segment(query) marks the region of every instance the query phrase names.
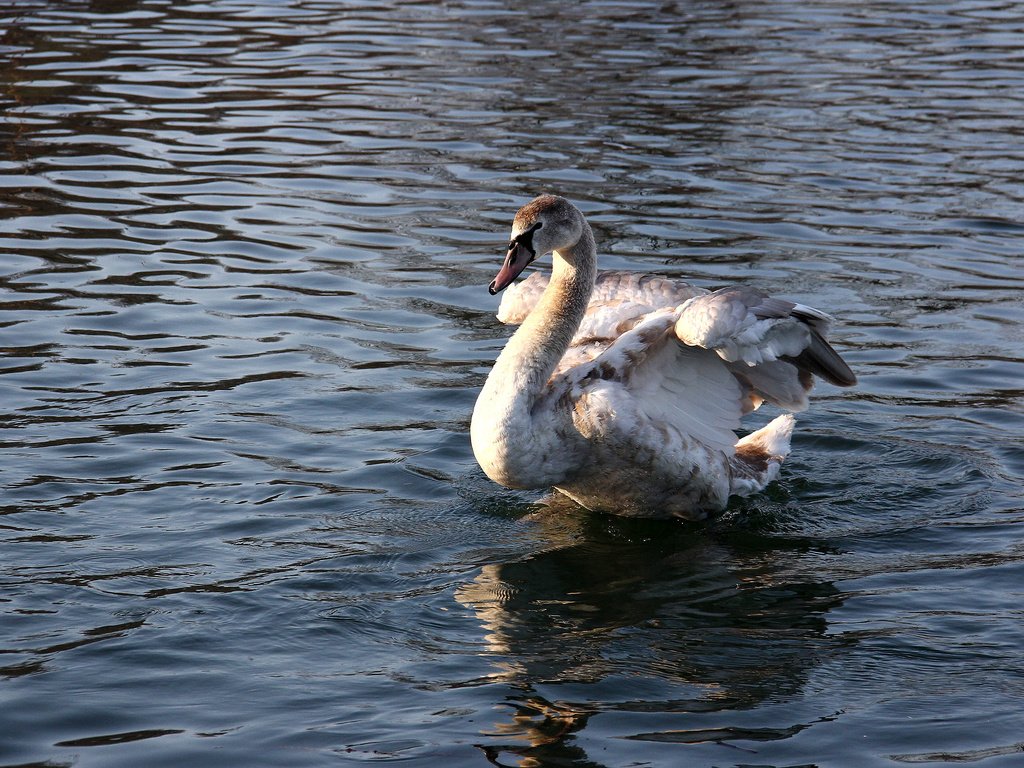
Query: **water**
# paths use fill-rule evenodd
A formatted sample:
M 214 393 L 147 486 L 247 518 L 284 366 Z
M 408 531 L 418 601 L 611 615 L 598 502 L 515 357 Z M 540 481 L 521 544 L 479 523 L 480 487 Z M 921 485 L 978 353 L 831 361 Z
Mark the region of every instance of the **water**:
M 3 6 L 0 235 L 0 485 L 0 763 L 4 766 L 310 766 L 399 761 L 417 765 L 746 766 L 1021 765 L 1024 698 L 1024 545 L 1022 376 L 1024 17 L 1013 4 L 968 0 L 945 3 L 449 2 L 23 0 Z M 836 343 L 861 378 L 854 391 L 820 385 L 779 483 L 709 525 L 618 520 L 571 507 L 538 512 L 543 493 L 506 492 L 485 479 L 469 452 L 468 419 L 476 393 L 506 336 L 488 292 L 515 209 L 542 190 L 572 197 L 592 218 L 605 266 L 689 277 L 703 286 L 750 282 L 837 315 Z

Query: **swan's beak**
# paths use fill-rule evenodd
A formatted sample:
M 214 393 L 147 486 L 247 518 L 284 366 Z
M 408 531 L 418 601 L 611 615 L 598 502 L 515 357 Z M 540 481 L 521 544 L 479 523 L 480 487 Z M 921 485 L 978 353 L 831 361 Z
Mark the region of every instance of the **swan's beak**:
M 496 294 L 511 284 L 526 267 L 530 264 L 534 257 L 534 253 L 524 244 L 514 241 L 508 251 L 503 265 L 496 277 L 489 287 L 490 295 Z

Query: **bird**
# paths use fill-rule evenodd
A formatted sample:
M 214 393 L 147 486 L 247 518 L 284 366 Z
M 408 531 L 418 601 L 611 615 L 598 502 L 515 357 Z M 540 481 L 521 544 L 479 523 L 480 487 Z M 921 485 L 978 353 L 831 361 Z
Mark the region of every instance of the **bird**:
M 731 497 L 757 494 L 776 478 L 790 448 L 795 413 L 806 408 L 814 376 L 844 388 L 856 384 L 856 376 L 825 338 L 833 318 L 817 309 L 775 297 L 745 285 L 709 290 L 675 279 L 626 271 L 598 271 L 595 235 L 581 210 L 563 197 L 543 193 L 516 212 L 506 256 L 488 291 L 493 295 L 505 290 L 497 316 L 501 322 L 519 325 L 496 360 L 478 396 L 471 416 L 470 437 L 475 458 L 491 481 L 511 489 L 554 488 L 588 510 L 632 517 L 704 520 L 725 510 Z M 741 418 L 766 402 L 787 411 L 756 431 L 739 438 Z M 550 276 L 538 272 L 512 285 L 527 266 L 549 253 L 553 256 Z

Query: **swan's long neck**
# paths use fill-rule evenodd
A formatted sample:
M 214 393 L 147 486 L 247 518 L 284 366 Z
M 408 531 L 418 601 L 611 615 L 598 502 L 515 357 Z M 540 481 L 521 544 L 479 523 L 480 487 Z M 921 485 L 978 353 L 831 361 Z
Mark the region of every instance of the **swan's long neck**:
M 517 395 L 532 402 L 536 400 L 546 385 L 553 371 L 565 353 L 584 316 L 594 285 L 596 274 L 593 236 L 588 226 L 582 238 L 568 250 L 554 252 L 552 276 L 538 303 L 508 343 L 496 362 L 488 383 L 497 377 L 499 381 L 517 380 Z
M 556 399 L 547 396 L 549 379 L 567 349 L 584 316 L 596 279 L 596 250 L 591 228 L 584 221 L 581 238 L 573 246 L 554 252 L 552 277 L 539 302 L 510 340 L 498 358 L 482 390 L 473 413 L 471 432 L 474 453 L 489 477 L 506 486 L 526 488 L 547 487 L 563 479 L 572 462 L 563 444 L 567 438 L 565 421 L 571 422 L 571 416 L 543 406 Z

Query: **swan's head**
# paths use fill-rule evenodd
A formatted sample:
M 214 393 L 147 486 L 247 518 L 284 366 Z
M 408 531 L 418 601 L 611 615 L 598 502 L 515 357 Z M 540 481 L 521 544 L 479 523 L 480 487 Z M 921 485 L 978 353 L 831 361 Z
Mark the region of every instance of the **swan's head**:
M 513 222 L 511 239 L 503 266 L 488 290 L 493 295 L 510 285 L 523 270 L 538 257 L 557 250 L 562 251 L 568 249 L 579 241 L 583 232 L 583 217 L 579 210 L 566 199 L 551 195 L 543 195 L 536 198 L 518 211 Z

